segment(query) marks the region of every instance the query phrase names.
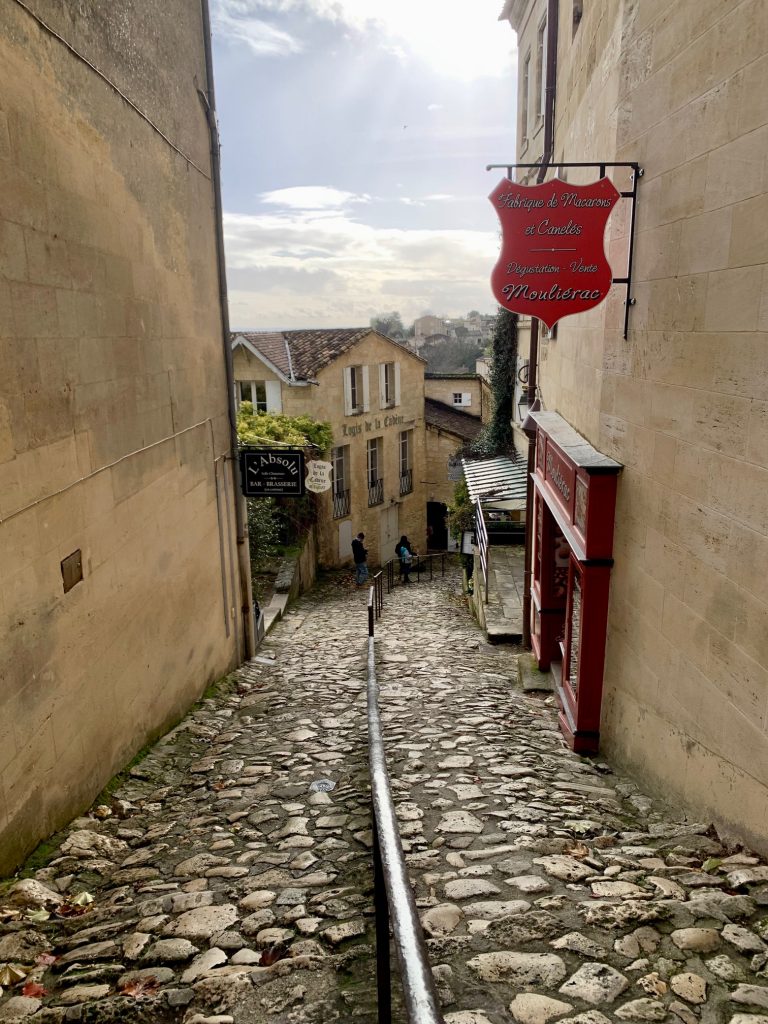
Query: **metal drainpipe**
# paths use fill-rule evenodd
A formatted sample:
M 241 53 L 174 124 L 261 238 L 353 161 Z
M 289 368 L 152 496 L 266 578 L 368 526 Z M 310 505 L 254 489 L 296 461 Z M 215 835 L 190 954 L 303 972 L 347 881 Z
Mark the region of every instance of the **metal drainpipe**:
M 547 25 L 547 60 L 545 94 L 545 115 L 542 165 L 537 175 L 537 183 L 543 182 L 553 154 L 554 144 L 554 123 L 557 75 L 557 51 L 559 16 L 559 0 L 548 0 Z M 535 464 L 535 451 L 536 437 L 528 435 L 526 501 L 526 516 L 522 637 L 524 646 L 530 650 L 532 637 L 530 632 L 533 522 L 533 475 Z M 539 327 L 538 319 L 532 318 L 530 339 L 529 372 L 527 391 L 529 410 L 536 398 Z
M 246 502 L 241 490 L 239 461 L 236 456 L 238 444 L 234 373 L 231 347 L 224 246 L 220 167 L 220 145 L 216 116 L 209 5 L 208 0 L 201 0 L 201 8 L 206 71 L 206 93 L 202 97 L 205 101 L 210 137 L 212 177 L 215 211 L 216 241 L 222 332 L 225 363 L 231 455 L 229 460 L 232 468 L 238 561 L 243 625 L 243 659 L 248 660 L 255 653 L 255 624 L 253 620 L 253 607 L 248 538 L 246 527 Z
M 526 513 L 525 536 L 523 611 L 522 636 L 523 644 L 527 649 L 531 649 L 531 629 L 530 625 L 532 600 L 531 594 L 533 521 L 533 474 L 535 466 L 535 454 L 536 436 L 528 434 L 526 489 Z M 528 409 L 532 406 L 536 396 L 536 370 L 538 355 L 539 320 L 532 317 L 530 334 L 529 357 L 529 372 L 527 389 Z

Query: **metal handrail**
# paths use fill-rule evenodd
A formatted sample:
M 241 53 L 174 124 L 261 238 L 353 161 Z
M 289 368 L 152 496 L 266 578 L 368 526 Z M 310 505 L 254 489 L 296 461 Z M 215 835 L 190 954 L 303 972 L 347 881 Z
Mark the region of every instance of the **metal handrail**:
M 397 952 L 406 1013 L 409 1024 L 444 1024 L 422 930 L 405 864 L 386 765 L 378 702 L 379 693 L 375 664 L 374 611 L 376 587 L 372 585 L 369 592 L 368 605 L 368 712 L 369 758 L 373 815 L 374 887 L 374 902 L 376 917 L 376 935 L 378 1018 L 379 1024 L 391 1024 L 390 919 Z
M 441 568 L 440 576 L 445 576 L 446 559 L 450 553 L 445 551 L 426 555 L 416 556 L 411 569 L 411 576 L 415 574 L 417 581 L 421 579 L 421 575 L 428 572 L 430 581 L 434 578 L 434 561 L 440 558 Z M 400 560 L 396 557 L 383 564 L 381 572 L 386 572 L 387 580 L 387 593 L 391 593 L 400 577 Z
M 488 604 L 488 534 L 479 497 L 476 502 L 475 511 L 475 531 L 484 585 L 484 603 Z

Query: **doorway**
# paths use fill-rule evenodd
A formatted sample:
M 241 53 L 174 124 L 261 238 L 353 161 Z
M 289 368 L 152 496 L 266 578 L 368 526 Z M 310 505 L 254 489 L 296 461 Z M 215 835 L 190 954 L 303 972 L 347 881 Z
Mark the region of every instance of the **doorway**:
M 399 524 L 399 505 L 395 504 L 380 510 L 380 537 L 379 560 L 380 566 L 395 557 L 395 547 L 400 539 Z
M 448 533 L 446 521 L 447 508 L 446 503 L 430 501 L 427 504 L 427 545 L 429 550 L 444 551 L 448 546 Z
M 338 523 L 338 563 L 344 563 L 348 561 L 352 558 L 351 542 L 352 543 L 352 521 L 348 519 Z

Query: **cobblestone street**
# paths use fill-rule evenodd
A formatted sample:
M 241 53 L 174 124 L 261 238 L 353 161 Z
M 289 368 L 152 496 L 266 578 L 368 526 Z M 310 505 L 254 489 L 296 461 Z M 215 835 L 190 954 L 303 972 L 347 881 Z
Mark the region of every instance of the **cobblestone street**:
M 264 1024 L 376 1020 L 365 693 L 366 593 L 350 587 L 348 577 L 332 576 L 296 604 L 267 638 L 254 661 L 193 711 L 134 767 L 106 805 L 77 820 L 37 856 L 32 873 L 0 894 L 0 1019 Z M 558 733 L 552 696 L 522 694 L 516 687 L 516 648 L 488 645 L 463 604 L 458 573 L 388 594 L 376 633 L 385 741 L 402 838 L 447 1024 L 609 1024 L 613 1021 L 662 1021 L 668 1024 L 766 1024 L 768 1020 L 768 867 L 753 856 L 723 850 L 709 826 L 667 816 L 605 764 L 572 755 Z

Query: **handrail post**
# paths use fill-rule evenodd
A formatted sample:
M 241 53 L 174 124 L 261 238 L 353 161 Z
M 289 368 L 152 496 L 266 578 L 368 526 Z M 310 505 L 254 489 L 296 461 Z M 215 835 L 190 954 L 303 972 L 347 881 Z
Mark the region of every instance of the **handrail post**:
M 374 637 L 374 605 L 373 601 L 374 593 L 374 587 L 371 585 L 368 601 L 368 637 Z

